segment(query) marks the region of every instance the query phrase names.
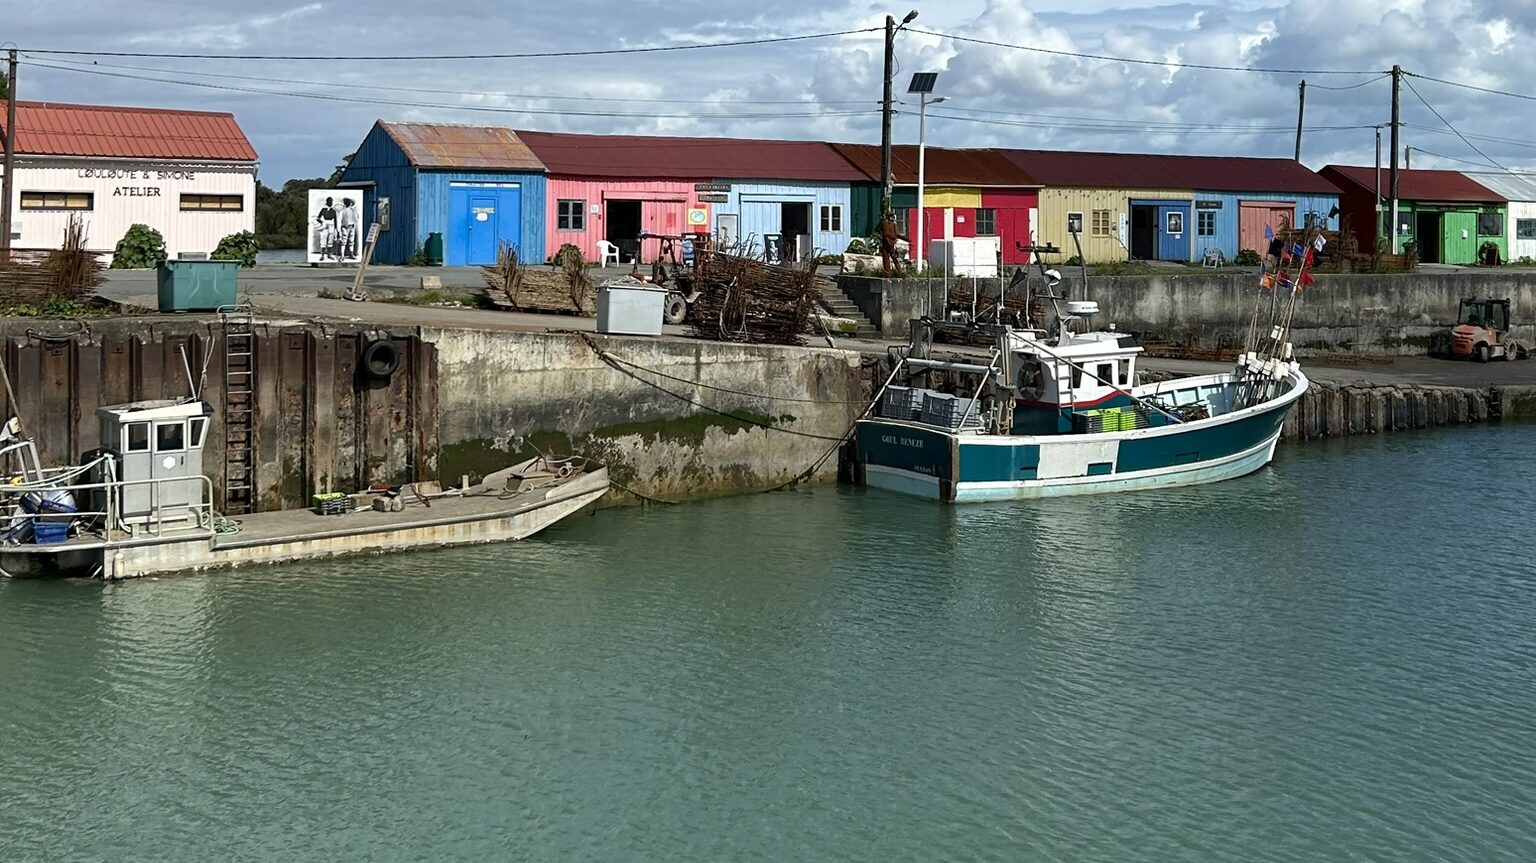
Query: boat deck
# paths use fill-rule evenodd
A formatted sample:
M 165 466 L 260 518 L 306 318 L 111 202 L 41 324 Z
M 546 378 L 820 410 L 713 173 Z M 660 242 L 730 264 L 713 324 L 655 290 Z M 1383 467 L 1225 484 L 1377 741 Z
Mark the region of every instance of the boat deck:
M 506 496 L 488 495 L 437 498 L 426 502 L 406 498 L 402 512 L 382 512 L 370 508 L 341 515 L 320 515 L 309 509 L 260 513 L 232 518 L 239 530 L 220 534 L 205 528 L 168 529 L 162 534 L 133 537 L 116 531 L 109 540 L 97 535 L 76 536 L 61 544 L 5 546 L 0 552 L 12 562 L 5 567 L 9 573 L 18 559 L 52 557 L 94 560 L 106 578 L 123 578 L 153 574 L 331 557 L 341 555 L 522 539 L 599 500 L 608 490 L 607 471 L 599 469 L 554 486 Z

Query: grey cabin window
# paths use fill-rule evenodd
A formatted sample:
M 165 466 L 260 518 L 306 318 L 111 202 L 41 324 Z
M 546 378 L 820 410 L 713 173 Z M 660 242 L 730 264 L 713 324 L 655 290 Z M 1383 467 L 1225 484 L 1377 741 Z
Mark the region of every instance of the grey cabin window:
M 585 229 L 586 200 L 559 200 L 557 204 L 557 230 L 581 231 Z

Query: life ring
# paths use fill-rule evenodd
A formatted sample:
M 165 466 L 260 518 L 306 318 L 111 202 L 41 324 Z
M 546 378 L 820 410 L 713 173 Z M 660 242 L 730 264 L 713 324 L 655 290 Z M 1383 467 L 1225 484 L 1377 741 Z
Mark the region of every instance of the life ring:
M 377 339 L 368 343 L 363 350 L 360 367 L 367 376 L 378 379 L 388 379 L 398 370 L 401 360 L 399 348 L 389 339 Z

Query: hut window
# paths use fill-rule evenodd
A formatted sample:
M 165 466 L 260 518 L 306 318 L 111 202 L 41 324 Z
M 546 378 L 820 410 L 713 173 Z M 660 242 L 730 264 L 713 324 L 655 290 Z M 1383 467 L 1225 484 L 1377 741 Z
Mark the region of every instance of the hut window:
M 997 236 L 996 210 L 992 208 L 976 209 L 976 217 L 975 230 L 977 236 Z
M 1092 211 L 1092 236 L 1099 237 L 1109 237 L 1111 234 L 1111 211 L 1106 209 Z
M 70 193 L 40 192 L 22 192 L 20 198 L 20 209 L 25 210 L 48 210 L 89 211 L 93 209 L 94 197 L 93 193 L 74 192 Z
M 821 205 L 819 212 L 820 230 L 824 232 L 839 233 L 843 231 L 843 213 L 841 205 Z
M 580 231 L 585 230 L 586 200 L 559 200 L 557 206 L 557 230 Z
M 1516 232 L 1517 239 L 1536 239 L 1536 218 L 1517 219 Z
M 185 449 L 186 426 L 184 422 L 179 421 L 168 423 L 160 423 L 156 425 L 156 452 L 177 452 Z
M 893 216 L 898 232 L 902 236 L 910 236 L 908 227 L 909 223 L 909 212 L 905 209 L 898 208 L 894 212 Z
M 181 194 L 180 199 L 180 210 L 185 211 L 213 210 L 230 211 L 244 211 L 244 195 L 192 194 Z
M 1498 212 L 1483 212 L 1478 214 L 1477 221 L 1477 232 L 1479 236 L 1501 236 L 1504 232 L 1503 214 Z
M 149 423 L 144 422 L 127 423 L 126 430 L 126 444 L 125 451 L 129 453 L 148 452 L 150 448 L 149 441 Z
M 1197 212 L 1197 235 L 1203 237 L 1214 237 L 1216 232 L 1215 229 L 1215 212 L 1203 210 Z

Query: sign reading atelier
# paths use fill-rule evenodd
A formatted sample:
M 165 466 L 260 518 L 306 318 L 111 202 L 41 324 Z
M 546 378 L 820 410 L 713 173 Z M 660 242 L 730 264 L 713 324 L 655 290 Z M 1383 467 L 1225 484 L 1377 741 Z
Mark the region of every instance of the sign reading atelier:
M 732 189 L 732 185 L 728 183 L 697 183 L 694 188 L 696 192 L 717 193 L 729 193 Z

